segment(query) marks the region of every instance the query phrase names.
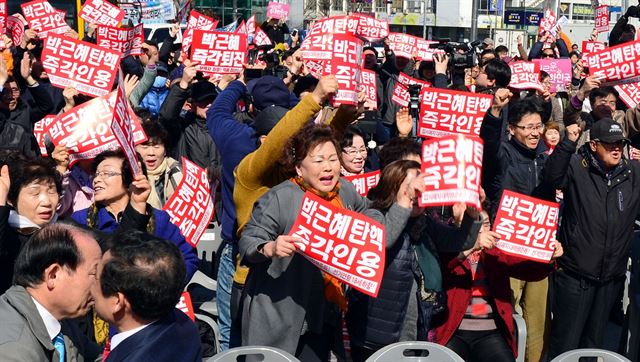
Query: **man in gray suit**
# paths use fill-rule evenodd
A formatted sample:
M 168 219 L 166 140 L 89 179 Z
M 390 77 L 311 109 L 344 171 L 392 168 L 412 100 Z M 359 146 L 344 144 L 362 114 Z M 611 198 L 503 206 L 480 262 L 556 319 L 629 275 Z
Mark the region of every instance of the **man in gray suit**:
M 100 262 L 102 253 L 97 241 L 87 232 L 73 226 L 61 224 L 51 224 L 36 232 L 33 236 L 23 247 L 16 261 L 13 286 L 0 297 L 0 361 L 54 361 L 54 362 L 95 360 L 99 355 L 100 351 L 97 345 L 91 343 L 69 319 L 85 315 L 94 303 L 90 290 L 96 279 L 97 266 Z

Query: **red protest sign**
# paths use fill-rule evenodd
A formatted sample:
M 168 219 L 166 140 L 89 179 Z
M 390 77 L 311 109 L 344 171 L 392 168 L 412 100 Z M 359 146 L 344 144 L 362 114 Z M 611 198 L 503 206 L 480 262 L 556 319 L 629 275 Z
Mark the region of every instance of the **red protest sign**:
M 540 20 L 539 29 L 539 35 L 543 32 L 545 32 L 549 33 L 556 24 L 556 16 L 554 12 L 548 8 L 547 8 L 544 13 L 544 17 Z
M 585 54 L 591 53 L 598 52 L 605 49 L 606 47 L 604 43 L 603 42 L 595 41 L 583 41 L 582 44 L 582 52 Z
M 599 32 L 609 32 L 609 12 L 608 5 L 601 5 L 596 8 L 595 13 L 595 30 Z
M 350 210 L 339 208 L 308 191 L 304 196 L 296 222 L 291 228 L 289 234 L 301 238 L 301 242 L 296 243 L 297 251 L 320 269 L 368 295 L 376 297 L 378 293 L 384 270 L 385 260 L 385 230 L 383 225 L 359 213 Z
M 117 140 L 124 152 L 130 167 L 132 171 L 133 175 L 139 175 L 143 173 L 138 162 L 132 131 L 131 111 L 128 102 L 124 85 L 124 80 L 121 70 L 119 73 L 119 83 L 116 92 L 116 100 L 114 108 L 113 117 L 111 124 L 111 129 Z
M 341 104 L 358 105 L 358 95 L 361 75 L 360 74 L 362 59 L 362 50 L 363 42 L 357 38 L 349 35 L 340 34 L 333 37 L 333 55 L 331 60 L 328 65 L 328 72 L 336 77 L 339 87 L 332 100 L 333 106 L 337 106 Z
M 361 75 L 360 84 L 361 88 L 365 93 L 367 100 L 364 106 L 369 109 L 376 110 L 377 108 L 377 91 L 376 72 L 366 69 L 361 69 Z
M 640 83 L 636 82 L 637 83 L 630 83 L 618 85 L 614 87 L 619 94 L 620 99 L 630 108 L 635 108 L 640 102 Z
M 180 229 L 181 233 L 192 246 L 196 247 L 202 235 L 208 226 L 214 215 L 213 200 L 211 194 L 211 190 L 206 170 L 199 167 L 194 163 L 183 157 L 182 159 L 183 171 L 183 177 L 176 190 L 164 206 L 163 210 L 169 214 L 172 222 Z
M 455 135 L 441 138 L 433 138 L 423 142 L 422 161 L 422 171 L 424 175 L 425 189 L 419 200 L 420 207 L 432 206 L 451 205 L 461 201 L 480 209 L 480 200 L 479 196 L 483 151 L 483 143 L 480 138 L 462 135 Z
M 351 17 L 357 20 L 356 35 L 370 42 L 377 41 L 386 38 L 389 34 L 389 25 L 387 20 L 378 19 L 364 15 L 360 14 L 353 14 Z
M 558 91 L 568 91 L 567 85 L 571 82 L 572 74 L 572 65 L 571 60 L 566 58 L 562 59 L 544 58 L 546 59 L 534 59 L 533 61 L 539 65 L 541 71 L 547 72 L 553 85 L 551 91 L 552 93 Z
M 64 144 L 69 150 L 70 167 L 80 159 L 91 159 L 103 151 L 117 148 L 119 145 L 111 129 L 116 98 L 116 91 L 108 95 L 96 98 L 84 103 L 57 117 L 48 127 L 47 132 L 55 145 Z M 132 114 L 133 126 L 133 137 L 136 144 L 144 142 L 147 138 L 136 116 Z
M 189 292 L 186 291 L 181 294 L 180 300 L 176 306 L 176 308 L 180 310 L 188 316 L 191 320 L 195 321 L 195 315 L 193 306 L 191 298 Z
M 266 17 L 269 18 L 283 20 L 287 19 L 289 14 L 290 8 L 288 4 L 270 1 L 268 4 Z
M 456 91 L 444 89 L 428 88 L 424 88 L 421 93 L 420 116 L 418 135 L 422 137 L 441 137 L 454 134 L 463 134 L 479 136 L 482 121 L 486 112 L 491 105 L 493 99 L 492 95 Z
M 7 1 L 5 0 L 0 0 L 0 29 L 2 32 L 2 34 L 5 34 L 7 29 L 7 19 L 8 15 L 7 8 Z
M 543 91 L 543 88 L 539 78 L 540 65 L 538 63 L 521 61 L 517 61 L 509 64 L 511 71 L 511 80 L 508 87 L 523 90 L 533 89 Z
M 46 0 L 36 0 L 21 4 L 22 12 L 31 29 L 35 30 L 41 38 L 47 37 L 51 33 L 63 34 L 71 29 L 65 21 L 64 13 L 57 10 Z
M 193 43 L 191 47 L 191 60 L 198 63 L 198 70 L 210 73 L 238 73 L 243 70 L 243 66 L 246 62 L 247 46 L 247 35 L 235 33 L 214 31 L 194 30 L 193 37 Z
M 257 27 L 254 34 L 253 43 L 257 46 L 271 45 L 272 43 L 270 39 L 264 31 L 262 31 L 260 27 Z
M 308 36 L 303 41 L 300 48 L 303 58 L 307 60 L 331 60 L 333 53 L 333 40 L 335 35 L 346 35 L 355 36 L 358 23 L 357 19 L 352 18 L 348 16 L 340 16 L 324 19 L 316 22 L 311 29 Z
M 408 86 L 418 84 L 416 85 L 421 85 L 422 88 L 430 87 L 432 85 L 430 83 L 413 78 L 409 76 L 404 73 L 400 73 L 397 79 L 395 87 L 392 96 L 392 101 L 396 103 L 402 107 L 408 107 L 410 100 L 410 95 L 408 91 Z
M 33 133 L 39 146 L 42 157 L 47 156 L 47 152 L 44 140 L 44 138 L 47 133 L 49 125 L 52 124 L 56 117 L 55 115 L 48 115 L 41 120 L 35 123 L 33 129 Z
M 319 79 L 322 76 L 330 73 L 328 70 L 327 65 L 324 63 L 329 63 L 329 62 L 314 60 L 304 60 L 304 65 L 312 76 Z
M 372 172 L 350 176 L 344 176 L 344 178 L 352 183 L 355 187 L 359 194 L 363 196 L 367 196 L 368 192 L 374 187 L 378 184 L 380 178 L 381 172 L 378 170 Z
M 80 17 L 89 23 L 94 23 L 101 25 L 113 27 L 117 27 L 123 19 L 125 15 L 125 11 L 105 0 L 87 0 L 83 6 L 79 14 Z
M 52 84 L 61 88 L 72 87 L 76 89 L 81 93 L 93 96 L 101 96 L 109 93 L 114 82 L 120 59 L 120 53 L 112 50 L 103 48 L 93 44 L 57 34 L 51 34 L 44 42 L 44 46 L 41 57 L 43 66 Z
M 237 28 L 235 32 L 238 33 L 246 34 L 248 35 L 247 29 L 244 20 L 242 20 L 240 24 Z
M 247 20 L 246 24 L 247 34 L 250 36 L 254 35 L 256 32 L 256 24 L 255 15 L 253 15 Z
M 559 210 L 559 203 L 545 201 L 507 190 L 504 190 L 495 219 L 493 230 L 501 236 L 497 244 L 498 248 L 504 252 L 536 261 L 549 262 L 553 254 L 553 246 L 550 242 L 555 241 Z
M 138 24 L 137 26 L 130 28 L 118 28 L 107 26 L 98 26 L 96 42 L 98 46 L 108 49 L 111 49 L 122 53 L 121 57 L 123 58 L 132 55 L 142 55 L 142 44 L 144 41 L 144 24 Z
M 590 75 L 595 75 L 602 81 L 601 86 L 628 83 L 632 83 L 640 81 L 640 62 L 637 61 L 640 56 L 640 41 L 636 40 L 632 42 L 629 42 L 602 50 L 598 52 L 589 54 L 586 58 L 587 65 Z
M 24 30 L 24 28 L 27 24 L 19 17 L 11 15 L 7 19 L 7 32 L 9 32 L 12 40 L 14 44 L 20 44 Z
M 193 31 L 197 29 L 206 30 L 215 30 L 215 29 L 219 21 L 214 21 L 213 19 L 202 14 L 194 10 L 190 12 L 189 18 L 186 29 L 183 34 L 182 46 L 181 51 L 184 54 L 188 54 L 193 38 Z
M 394 52 L 396 57 L 401 57 L 411 59 L 413 55 L 417 53 L 418 38 L 407 34 L 401 33 L 390 33 L 388 37 L 390 41 L 389 48 Z

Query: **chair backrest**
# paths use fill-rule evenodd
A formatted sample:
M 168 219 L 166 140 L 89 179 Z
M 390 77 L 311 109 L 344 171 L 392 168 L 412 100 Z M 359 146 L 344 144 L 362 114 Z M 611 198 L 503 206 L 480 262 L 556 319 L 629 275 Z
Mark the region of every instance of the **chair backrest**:
M 379 350 L 367 359 L 366 362 L 383 362 L 394 361 L 399 362 L 403 361 L 410 362 L 464 362 L 464 360 L 453 351 L 441 345 L 429 342 L 410 341 L 408 342 L 399 342 L 386 346 Z M 410 352 L 406 356 L 405 351 L 420 351 L 417 356 Z
M 518 356 L 516 359 L 516 362 L 525 362 L 525 357 L 526 343 L 527 335 L 526 324 L 523 317 L 514 311 L 513 313 L 513 317 L 516 329 L 516 336 Z
M 588 357 L 593 358 L 600 357 L 602 360 L 602 362 L 631 362 L 630 360 L 614 352 L 598 349 L 576 349 L 563 353 L 555 358 L 550 362 L 582 362 L 580 358 L 586 358 Z
M 301 362 L 297 358 L 286 352 L 277 348 L 264 346 L 246 346 L 242 347 L 233 348 L 213 356 L 205 362 L 234 362 L 238 361 L 238 357 L 251 355 L 264 357 L 261 360 L 265 362 Z

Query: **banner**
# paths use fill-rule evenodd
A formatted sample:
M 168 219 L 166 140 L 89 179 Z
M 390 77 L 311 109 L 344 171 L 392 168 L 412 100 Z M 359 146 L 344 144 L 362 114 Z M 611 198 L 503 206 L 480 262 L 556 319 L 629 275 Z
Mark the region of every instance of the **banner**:
M 534 198 L 507 190 L 504 190 L 496 216 L 494 224 L 493 231 L 499 233 L 501 237 L 497 244 L 498 249 L 509 254 L 540 262 L 549 262 L 553 254 L 551 242 L 555 240 L 559 213 L 559 204 Z
M 327 201 L 307 191 L 304 196 L 296 222 L 290 229 L 290 235 L 301 238 L 302 242 L 296 243 L 297 251 L 320 269 L 372 297 L 377 297 L 385 266 L 385 230 L 383 225 L 359 213 L 334 206 Z
M 539 79 L 540 64 L 533 62 L 517 61 L 509 64 L 512 73 L 509 88 L 524 90 L 534 89 L 542 92 L 543 88 Z
M 206 30 L 214 30 L 219 22 L 212 19 L 194 10 L 190 12 L 188 23 L 183 35 L 181 52 L 184 54 L 189 54 L 189 50 L 192 43 L 193 37 L 193 31 L 197 29 Z
M 361 196 L 366 197 L 369 191 L 378 184 L 380 178 L 381 172 L 380 170 L 371 172 L 357 175 L 349 176 L 344 176 L 344 178 L 352 183 L 355 187 L 357 191 Z
M 141 23 L 147 24 L 160 23 L 167 23 L 174 20 L 176 17 L 176 8 L 173 0 L 118 0 L 118 4 L 121 9 L 125 11 L 125 18 L 122 23 L 127 23 L 131 20 L 134 25 Z
M 582 52 L 585 54 L 591 53 L 598 52 L 605 49 L 606 47 L 604 43 L 603 42 L 595 41 L 583 41 L 582 44 Z
M 116 27 L 121 23 L 124 18 L 125 14 L 124 10 L 121 9 L 105 0 L 87 0 L 78 15 L 88 23 L 94 23 L 105 26 Z
M 422 162 L 421 169 L 426 187 L 419 200 L 419 205 L 422 207 L 450 205 L 460 202 L 475 206 L 478 210 L 481 206 L 479 195 L 481 176 L 483 152 L 483 142 L 480 138 L 462 135 L 456 135 L 431 139 L 423 141 Z
M 418 136 L 423 137 L 442 137 L 450 135 L 461 134 L 479 136 L 482 122 L 485 114 L 491 105 L 493 100 L 493 95 L 455 91 L 445 89 L 427 88 L 423 88 L 421 92 L 420 117 L 419 123 Z
M 92 159 L 103 151 L 120 147 L 112 131 L 111 126 L 116 100 L 116 91 L 107 96 L 98 97 L 73 108 L 69 111 L 56 117 L 48 127 L 47 132 L 55 146 L 64 143 L 69 150 L 70 168 L 80 159 Z M 133 137 L 136 144 L 145 142 L 147 138 L 136 116 L 132 114 L 133 125 L 132 127 Z
M 181 24 L 185 21 L 188 14 L 188 12 L 191 6 L 191 0 L 179 0 L 177 8 L 176 21 L 177 23 Z
M 116 92 L 116 100 L 111 125 L 111 129 L 119 144 L 123 150 L 127 159 L 129 165 L 134 176 L 141 175 L 142 171 L 138 161 L 132 131 L 132 126 L 133 122 L 131 118 L 131 110 L 129 106 L 124 85 L 124 78 L 121 70 L 119 73 L 119 83 Z
M 347 35 L 356 36 L 356 31 L 358 23 L 357 19 L 347 16 L 337 16 L 328 18 L 315 22 L 309 33 L 302 43 L 300 48 L 303 58 L 307 60 L 331 60 L 333 53 L 333 39 L 335 35 Z
M 171 197 L 166 203 L 163 209 L 170 215 L 172 223 L 178 227 L 185 238 L 194 248 L 196 247 L 214 215 L 214 208 L 210 185 L 206 171 L 184 157 L 182 158 L 183 174 L 183 178 Z
M 348 35 L 341 34 L 339 35 L 334 35 L 333 42 L 333 55 L 328 65 L 329 73 L 335 76 L 339 86 L 338 90 L 332 98 L 332 103 L 334 107 L 344 104 L 357 106 L 358 102 L 358 91 L 360 90 L 362 53 L 363 42 L 358 38 Z
M 640 81 L 640 62 L 637 61 L 640 56 L 640 41 L 636 40 L 635 41 L 626 43 L 605 49 L 596 53 L 592 53 L 582 59 L 586 60 L 590 75 L 595 75 L 602 81 L 601 86 L 613 85 L 627 83 L 634 83 Z
M 276 19 L 281 20 L 286 20 L 289 14 L 290 8 L 289 4 L 281 3 L 270 1 L 268 4 L 266 16 L 268 18 Z
M 254 35 L 256 32 L 256 22 L 255 15 L 253 15 L 247 20 L 246 25 L 247 33 L 250 37 Z
M 40 149 L 41 154 L 43 157 L 47 157 L 47 152 L 45 144 L 44 139 L 49 127 L 57 117 L 54 115 L 47 115 L 41 120 L 35 123 L 33 129 L 33 133 Z
M 7 0 L 0 0 L 0 30 L 2 31 L 2 35 L 7 33 L 7 19 L 8 15 L 7 8 Z
M 15 46 L 19 45 L 21 42 L 22 36 L 24 32 L 24 29 L 27 24 L 19 17 L 11 15 L 7 19 L 7 32 L 10 32 L 10 36 Z
M 364 15 L 360 14 L 353 14 L 351 18 L 357 19 L 356 35 L 364 39 L 369 42 L 375 42 L 385 38 L 389 35 L 389 25 L 387 20 L 382 19 L 378 19 Z
M 556 16 L 554 12 L 548 8 L 546 9 L 545 9 L 543 18 L 540 20 L 539 31 L 539 35 L 543 32 L 549 33 L 556 24 Z
M 235 33 L 214 31 L 194 30 L 193 37 L 193 43 L 191 49 L 191 60 L 198 63 L 197 69 L 204 72 L 211 73 L 233 74 L 241 72 L 246 61 L 247 51 L 247 35 Z
M 637 83 L 630 83 L 618 85 L 614 86 L 614 87 L 619 94 L 619 98 L 630 108 L 635 108 L 640 102 L 640 83 L 636 82 Z
M 132 55 L 142 55 L 142 43 L 144 43 L 144 28 L 143 24 L 139 24 L 132 28 L 118 28 L 106 26 L 102 26 L 98 27 L 96 41 L 97 45 L 100 47 L 117 51 L 122 53 L 121 57 L 123 58 Z
M 81 93 L 93 96 L 100 96 L 108 94 L 111 90 L 117 73 L 121 54 L 117 51 L 103 48 L 93 44 L 57 34 L 51 34 L 44 42 L 41 58 L 44 67 L 52 84 L 60 88 L 73 87 Z
M 365 108 L 377 110 L 377 89 L 376 74 L 374 71 L 362 68 L 361 73 L 360 85 L 362 90 L 366 93 L 367 100 L 365 104 Z
M 401 33 L 390 33 L 388 38 L 390 42 L 389 47 L 395 54 L 396 57 L 401 57 L 409 59 L 412 59 L 413 55 L 417 53 L 417 48 L 418 38 L 407 34 Z
M 572 76 L 572 65 L 571 60 L 566 58 L 562 59 L 545 58 L 543 59 L 534 59 L 533 62 L 539 64 L 539 69 L 548 73 L 553 86 L 550 91 L 552 93 L 565 91 L 569 91 L 566 85 L 570 84 Z
M 595 30 L 598 32 L 609 32 L 609 12 L 608 5 L 601 5 L 596 8 L 595 13 Z
M 417 84 L 424 88 L 432 86 L 430 83 L 413 78 L 401 72 L 398 77 L 392 96 L 392 101 L 396 103 L 402 107 L 408 107 L 410 100 L 410 95 L 408 91 L 408 86 Z
M 272 43 L 270 39 L 264 31 L 262 31 L 260 27 L 257 27 L 254 34 L 253 41 L 253 42 L 256 46 L 260 46 L 271 45 Z
M 180 300 L 176 306 L 176 308 L 180 310 L 188 316 L 191 320 L 195 321 L 195 316 L 194 309 L 192 303 L 191 297 L 189 292 L 186 291 L 181 294 Z
M 248 32 L 244 20 L 242 20 L 240 24 L 236 30 L 237 33 L 239 33 L 243 34 L 248 35 Z
M 36 0 L 21 4 L 22 12 L 30 28 L 38 32 L 39 37 L 43 38 L 47 37 L 50 33 L 64 34 L 71 29 L 66 22 L 63 13 L 57 10 L 46 0 Z M 14 44 L 18 46 L 19 42 Z

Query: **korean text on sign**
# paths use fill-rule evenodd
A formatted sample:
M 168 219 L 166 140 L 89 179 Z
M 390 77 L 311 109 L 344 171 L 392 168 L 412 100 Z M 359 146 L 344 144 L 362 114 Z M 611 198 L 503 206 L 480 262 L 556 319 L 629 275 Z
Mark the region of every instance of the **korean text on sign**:
M 64 144 L 69 150 L 70 167 L 81 159 L 90 159 L 94 158 L 103 151 L 120 147 L 111 129 L 116 97 L 115 90 L 110 95 L 96 98 L 84 103 L 57 117 L 48 127 L 47 132 L 55 145 Z M 147 138 L 135 114 L 131 117 L 133 121 L 133 136 L 136 144 L 144 142 Z
M 387 20 L 378 19 L 360 14 L 355 14 L 351 16 L 356 19 L 358 22 L 356 30 L 356 35 L 360 37 L 365 39 L 370 42 L 377 41 L 381 39 L 386 38 L 389 34 L 389 25 Z
M 189 292 L 186 291 L 182 293 L 179 301 L 175 308 L 180 310 L 187 315 L 191 319 L 195 322 L 195 315 L 192 303 L 191 297 Z
M 125 11 L 105 0 L 87 0 L 84 4 L 80 12 L 79 16 L 89 23 L 94 23 L 101 25 L 113 27 L 117 27 L 119 23 L 124 19 Z
M 64 12 L 57 11 L 47 0 L 35 0 L 33 1 L 21 4 L 22 12 L 26 21 L 28 22 L 30 28 L 35 30 L 41 38 L 47 37 L 52 33 L 64 34 L 71 29 L 65 21 Z
M 483 141 L 478 137 L 458 135 L 431 139 L 423 142 L 422 161 L 422 171 L 424 175 L 425 189 L 419 200 L 420 206 L 432 206 L 451 205 L 461 201 L 480 209 L 479 191 L 480 187 L 483 151 Z
M 410 95 L 408 91 L 408 85 L 419 85 L 423 88 L 430 87 L 430 83 L 413 78 L 401 72 L 397 79 L 397 80 L 392 96 L 392 101 L 396 103 L 402 107 L 408 107 L 410 100 Z
M 601 5 L 596 8 L 595 15 L 595 29 L 599 32 L 609 32 L 609 12 L 608 5 Z
M 35 123 L 33 129 L 33 133 L 39 146 L 40 150 L 42 156 L 47 156 L 47 152 L 44 139 L 48 129 L 49 125 L 52 124 L 56 117 L 55 115 L 48 115 L 41 120 Z
M 186 28 L 183 34 L 182 46 L 181 50 L 183 54 L 188 54 L 190 48 L 192 43 L 193 37 L 193 31 L 197 29 L 204 30 L 215 30 L 215 29 L 219 21 L 214 21 L 213 19 L 202 14 L 194 10 L 193 9 L 190 13 Z
M 52 83 L 59 88 L 71 87 L 75 88 L 81 93 L 93 96 L 100 96 L 108 94 L 111 90 L 117 73 L 120 59 L 120 52 L 102 48 L 93 44 L 56 34 L 51 34 L 44 42 L 44 46 L 41 57 L 43 65 Z
M 417 51 L 418 38 L 407 34 L 401 33 L 390 33 L 388 37 L 390 41 L 389 48 L 395 53 L 396 57 L 401 57 L 411 59 L 412 57 Z
M 183 171 L 183 177 L 176 190 L 164 206 L 163 210 L 169 214 L 172 222 L 178 227 L 185 238 L 193 247 L 196 247 L 202 235 L 206 229 L 214 215 L 213 200 L 211 194 L 211 187 L 205 170 L 183 157 L 182 159 Z
M 133 138 L 131 112 L 126 94 L 122 72 L 120 70 L 119 75 L 119 84 L 116 91 L 116 101 L 114 107 L 113 118 L 111 124 L 111 129 L 113 133 L 124 152 L 127 160 L 134 176 L 143 174 L 140 166 L 139 166 Z
M 630 108 L 635 108 L 640 102 L 640 83 L 636 82 L 637 83 L 630 83 L 618 85 L 617 84 L 614 88 L 618 91 L 620 99 Z
M 289 4 L 282 3 L 270 1 L 267 8 L 267 15 L 266 13 L 267 18 L 271 18 L 275 19 L 284 20 L 288 18 L 290 8 Z
M 290 231 L 290 235 L 300 238 L 301 242 L 296 243 L 297 251 L 322 270 L 368 295 L 376 297 L 378 293 L 384 270 L 385 262 L 385 227 L 371 219 L 356 212 L 336 207 L 308 191 L 304 196 L 297 219 Z
M 199 63 L 198 70 L 210 73 L 237 73 L 243 70 L 243 65 L 246 61 L 247 45 L 247 34 L 212 31 L 194 30 L 192 47 L 191 52 L 191 60 Z
M 589 54 L 586 58 L 586 65 L 589 69 L 590 75 L 595 75 L 602 81 L 601 86 L 628 83 L 632 83 L 640 81 L 640 40 L 632 41 L 617 46 L 611 47 L 596 53 Z
M 509 64 L 512 74 L 509 86 L 511 88 L 523 90 L 534 89 L 542 91 L 542 86 L 539 79 L 540 75 L 539 74 L 540 67 L 538 63 L 521 61 L 517 61 Z
M 591 53 L 598 52 L 605 49 L 606 47 L 604 43 L 603 42 L 595 41 L 583 41 L 582 44 L 582 52 L 585 54 Z
M 2 30 L 2 34 L 6 34 L 7 30 L 7 19 L 8 15 L 7 10 L 7 1 L 5 0 L 0 0 L 0 30 Z
M 539 64 L 540 70 L 548 73 L 553 86 L 551 90 L 552 94 L 556 91 L 567 91 L 567 85 L 571 82 L 572 74 L 572 65 L 570 59 L 551 59 L 547 58 L 545 59 L 534 59 L 535 63 Z
M 491 105 L 493 99 L 491 95 L 455 91 L 443 89 L 429 88 L 424 88 L 421 95 L 420 116 L 418 135 L 422 137 L 441 137 L 458 133 L 479 136 L 482 121 L 486 112 Z
M 324 19 L 316 22 L 307 36 L 302 43 L 300 48 L 302 55 L 305 60 L 330 60 L 333 55 L 333 40 L 335 35 L 348 35 L 355 36 L 358 23 L 358 20 L 349 16 L 340 16 Z
M 375 110 L 377 109 L 377 104 L 378 100 L 377 94 L 376 73 L 373 71 L 365 69 L 362 69 L 361 72 L 360 87 L 364 92 L 366 96 L 367 100 L 364 107 Z
M 97 37 L 96 41 L 97 45 L 101 47 L 118 51 L 122 53 L 122 58 L 132 55 L 142 55 L 142 44 L 144 41 L 144 24 L 139 24 L 132 28 L 118 28 L 106 26 L 100 26 L 97 31 Z
M 552 243 L 556 237 L 559 208 L 559 204 L 538 199 L 511 191 L 505 190 L 502 196 L 495 220 L 493 230 L 501 236 L 497 244 L 498 248 L 507 253 L 536 261 L 547 262 L 552 258 L 554 248 Z
M 349 176 L 345 176 L 344 178 L 351 182 L 355 187 L 358 193 L 363 196 L 367 196 L 368 192 L 374 187 L 378 184 L 380 177 L 381 173 L 379 170 L 371 172 L 357 175 Z
M 329 63 L 329 73 L 335 76 L 339 86 L 338 90 L 334 96 L 332 102 L 334 107 L 342 104 L 357 105 L 358 101 L 357 93 L 360 89 L 362 54 L 362 48 L 363 42 L 357 38 L 349 35 L 340 34 L 342 35 L 335 35 L 333 39 L 333 56 Z

